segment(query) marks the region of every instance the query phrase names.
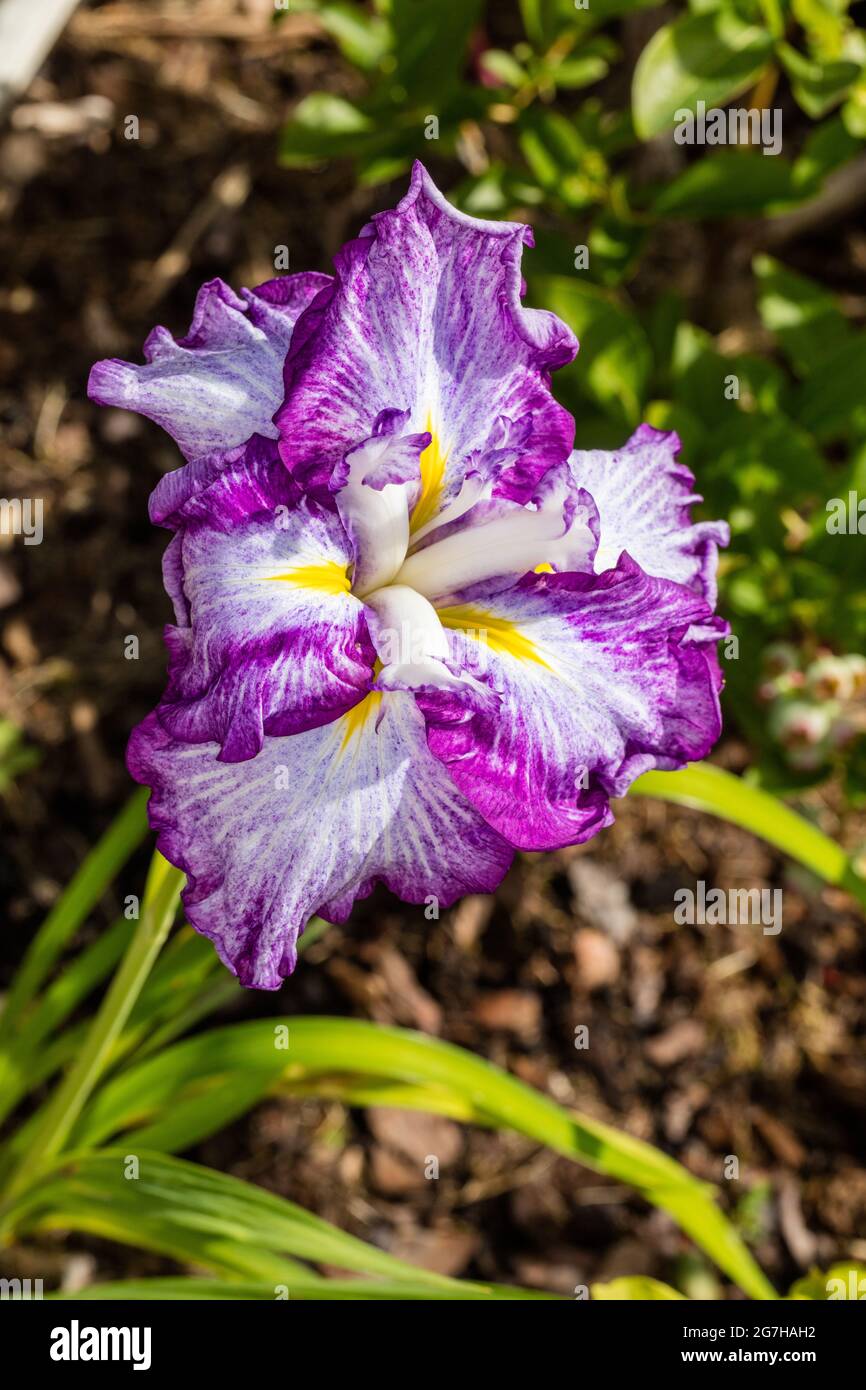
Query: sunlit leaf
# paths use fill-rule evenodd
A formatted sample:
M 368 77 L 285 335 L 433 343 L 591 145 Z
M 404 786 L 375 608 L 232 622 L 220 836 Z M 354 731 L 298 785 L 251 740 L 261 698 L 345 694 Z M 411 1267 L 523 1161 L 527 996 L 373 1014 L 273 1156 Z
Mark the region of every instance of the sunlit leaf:
M 127 1129 L 126 1143 L 134 1147 L 158 1141 L 173 1148 L 188 1144 L 202 1132 L 190 1127 L 188 1106 L 199 1096 L 219 1096 L 221 1087 L 234 1087 L 246 1075 L 266 1089 L 302 1087 L 305 1094 L 315 1094 L 317 1079 L 326 1095 L 349 1098 L 359 1078 L 364 1085 L 375 1079 L 423 1089 L 428 1109 L 453 1114 L 455 1103 L 462 1103 L 464 1115 L 488 1126 L 510 1128 L 601 1173 L 634 1186 L 649 1202 L 666 1210 L 718 1265 L 754 1298 L 774 1295 L 735 1231 L 715 1204 L 712 1191 L 658 1149 L 587 1116 L 575 1114 L 471 1053 L 419 1034 L 338 1018 L 295 1018 L 241 1023 L 192 1038 L 116 1077 L 94 1098 L 73 1139 L 79 1145 L 96 1143 Z M 388 1103 L 399 1103 L 399 1091 L 391 1090 Z
M 451 1298 L 532 1298 L 544 1295 L 458 1281 L 409 1264 L 337 1228 L 291 1202 L 228 1175 L 158 1153 L 119 1149 L 71 1156 L 41 1177 L 40 1182 L 5 1210 L 4 1229 L 14 1229 L 19 1235 L 58 1230 L 76 1230 L 147 1249 L 225 1276 L 270 1283 L 273 1298 L 281 1286 L 291 1298 L 294 1279 L 310 1293 L 313 1274 L 297 1267 L 298 1259 L 451 1294 Z
M 660 1281 L 644 1276 L 624 1276 L 605 1283 L 594 1283 L 589 1287 L 594 1301 L 686 1301 L 684 1295 Z
M 699 100 L 704 101 L 707 108 L 723 105 L 756 80 L 772 51 L 772 37 L 764 28 L 744 22 L 728 5 L 707 14 L 686 15 L 657 31 L 641 53 L 634 73 L 632 100 L 635 129 L 642 139 L 649 139 L 671 126 L 680 110 L 694 111 Z

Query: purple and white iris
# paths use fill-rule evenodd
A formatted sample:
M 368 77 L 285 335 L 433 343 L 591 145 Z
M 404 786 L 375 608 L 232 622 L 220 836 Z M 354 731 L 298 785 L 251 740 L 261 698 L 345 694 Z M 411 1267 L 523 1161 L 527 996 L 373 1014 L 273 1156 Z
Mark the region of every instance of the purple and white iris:
M 188 336 L 177 341 L 158 327 L 145 343 L 146 366 L 108 360 L 94 366 L 88 390 L 96 402 L 140 411 L 170 432 L 188 461 L 160 482 L 151 499 L 151 519 L 173 531 L 163 568 L 176 619 L 166 630 L 170 679 L 160 706 L 132 734 L 127 761 L 134 778 L 151 787 L 150 816 L 162 853 L 185 872 L 188 917 L 245 985 L 276 989 L 295 966 L 297 939 L 313 912 L 340 923 L 378 881 L 409 902 L 448 905 L 463 894 L 493 890 L 518 850 L 550 849 L 584 841 L 613 820 L 609 802 L 648 768 L 674 769 L 707 753 L 720 732 L 717 640 L 725 628 L 713 614 L 716 548 L 728 538 L 723 523 L 692 523 L 693 477 L 676 459 L 678 438 L 643 425 L 619 452 L 572 452 L 573 420 L 550 394 L 550 373 L 578 351 L 574 335 L 553 313 L 522 307 L 520 263 L 528 227 L 473 219 L 453 210 L 419 164 L 397 209 L 380 213 L 336 258 L 334 276 L 296 274 L 236 295 L 219 279 L 202 287 Z

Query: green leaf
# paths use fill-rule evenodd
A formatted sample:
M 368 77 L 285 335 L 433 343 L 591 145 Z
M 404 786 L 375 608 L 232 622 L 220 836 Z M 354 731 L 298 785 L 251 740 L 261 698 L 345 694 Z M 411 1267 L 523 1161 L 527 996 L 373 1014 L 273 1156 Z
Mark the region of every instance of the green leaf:
M 578 363 L 557 373 L 556 387 L 566 389 L 571 386 L 600 406 L 625 429 L 638 424 L 652 364 L 651 351 L 644 330 L 631 310 L 610 293 L 580 280 L 575 276 L 533 276 L 531 286 L 535 301 L 558 314 L 573 328 L 581 342 Z
M 6 719 L 0 719 L 0 795 L 5 795 L 19 776 L 37 765 L 41 759 L 37 749 L 26 744 L 22 732 L 17 725 Z
M 358 6 L 349 4 L 325 4 L 316 12 L 326 30 L 332 36 L 343 54 L 348 60 L 364 70 L 371 70 L 377 67 L 388 51 L 390 40 L 389 26 L 382 17 L 369 14 Z
M 300 1270 L 292 1273 L 285 1293 L 278 1294 L 273 1283 L 233 1282 L 220 1279 L 164 1277 L 123 1281 L 90 1286 L 72 1293 L 55 1293 L 45 1296 L 51 1301 L 215 1301 L 273 1301 L 288 1297 L 293 1301 L 478 1301 L 551 1300 L 553 1295 L 496 1286 L 463 1283 L 444 1289 L 402 1281 L 387 1281 L 379 1279 L 324 1279 Z
M 590 1286 L 593 1301 L 687 1301 L 683 1295 L 663 1282 L 644 1276 L 624 1276 L 605 1283 L 595 1283 Z
M 521 150 L 533 174 L 542 188 L 569 208 L 580 209 L 590 206 L 602 199 L 607 179 L 607 164 L 599 150 L 588 143 L 575 122 L 556 111 L 538 110 L 527 113 L 521 124 L 519 138 Z
M 852 330 L 832 295 L 817 283 L 789 269 L 768 255 L 759 255 L 754 258 L 753 267 L 758 287 L 758 307 L 763 325 L 773 333 L 797 372 L 807 374 L 852 337 Z
M 837 115 L 820 124 L 809 133 L 794 165 L 795 178 L 806 194 L 818 189 L 824 178 L 856 155 L 860 149 L 860 141 L 846 129 L 841 116 Z
M 596 279 L 607 285 L 616 285 L 628 276 L 635 264 L 646 241 L 648 233 L 647 228 L 639 224 L 623 220 L 606 210 L 595 222 L 589 235 L 588 247 L 592 272 Z
M 437 104 L 446 101 L 456 85 L 464 62 L 468 38 L 479 20 L 482 0 L 438 0 L 434 5 L 425 0 L 391 0 L 391 16 L 397 63 L 395 79 L 405 90 L 405 100 L 414 107 L 427 103 L 434 114 L 438 112 Z
M 609 72 L 610 63 L 602 53 L 582 52 L 575 56 L 564 60 L 551 69 L 550 74 L 552 80 L 559 87 L 569 90 L 577 90 L 601 80 Z
M 820 53 L 830 56 L 835 56 L 842 50 L 846 23 L 844 12 L 847 8 L 848 0 L 841 4 L 827 3 L 823 0 L 791 0 L 791 8 L 794 19 L 801 25 L 808 35 L 810 47 Z
M 792 91 L 798 103 L 808 116 L 815 120 L 819 119 L 842 100 L 857 77 L 861 67 L 856 63 L 842 60 L 821 62 L 810 59 L 786 43 L 780 43 L 776 51 L 791 79 Z
M 828 1301 L 851 1300 L 862 1300 L 866 1295 L 866 1265 L 851 1261 L 844 1261 L 833 1265 L 825 1273 L 815 1268 L 792 1285 L 789 1296 L 793 1300 Z
M 519 0 L 522 20 L 528 38 L 538 46 L 550 41 L 555 37 L 558 26 L 558 0 Z
M 842 111 L 842 120 L 846 131 L 851 138 L 860 141 L 866 139 L 866 75 L 860 77 L 853 89 Z
M 0 1048 L 0 1120 L 15 1107 L 30 1085 L 35 1085 L 39 1068 L 37 1064 L 45 1054 L 41 1045 L 47 1037 L 56 1034 L 62 1023 L 84 998 L 107 977 L 122 955 L 131 936 L 132 924 L 121 918 L 109 930 L 102 933 L 88 948 L 77 955 L 45 992 L 37 1006 L 28 1016 L 17 1036 Z
M 38 1115 L 29 1145 L 12 1177 L 8 1190 L 13 1193 L 23 1186 L 63 1148 L 68 1135 L 107 1064 L 114 1046 L 140 993 L 174 920 L 185 876 L 155 851 L 151 863 L 142 904 L 141 916 L 122 962 L 87 1033 L 84 1044 L 69 1071 Z
M 637 779 L 628 794 L 654 797 L 704 811 L 747 829 L 790 856 L 828 883 L 842 887 L 866 907 L 866 880 L 855 871 L 849 858 L 839 845 L 777 798 L 738 777 L 708 763 L 698 763 L 676 772 L 649 772 Z
M 585 0 L 585 9 L 575 11 L 578 19 L 585 18 L 593 23 L 601 23 L 643 10 L 660 7 L 664 0 Z M 575 13 L 574 0 L 560 0 L 562 8 L 566 13 L 570 9 Z
M 93 1099 L 76 1132 L 74 1142 L 87 1145 L 134 1126 L 124 1139 L 127 1151 L 138 1152 L 140 1145 L 161 1131 L 163 1142 L 188 1143 L 192 1134 L 184 1117 L 197 1095 L 218 1094 L 221 1087 L 247 1075 L 267 1089 L 332 1096 L 353 1103 L 401 1103 L 400 1087 L 409 1087 L 409 1104 L 487 1125 L 510 1128 L 597 1171 L 634 1186 L 649 1202 L 669 1212 L 694 1241 L 752 1297 L 775 1296 L 733 1228 L 716 1206 L 710 1189 L 657 1149 L 586 1116 L 570 1112 L 484 1060 L 427 1036 L 353 1020 L 304 1017 L 241 1023 L 189 1039 L 117 1076 Z M 276 1044 L 288 1029 L 285 1051 Z M 358 1098 L 358 1081 L 369 1100 Z M 383 1100 L 383 1084 L 390 1084 Z
M 660 29 L 652 37 L 638 60 L 633 80 L 632 101 L 635 130 L 646 141 L 671 126 L 680 110 L 695 110 L 698 100 L 703 100 L 708 108 L 721 105 L 744 90 L 757 79 L 771 54 L 773 43 L 771 35 L 763 28 L 740 19 L 732 9 L 726 6 L 709 14 L 687 15 Z
M 675 397 L 697 414 L 707 428 L 733 429 L 741 433 L 749 428 L 749 422 L 756 412 L 777 414 L 787 383 L 783 372 L 770 360 L 747 354 L 725 356 L 716 351 L 711 336 L 691 323 L 681 322 L 676 329 L 672 362 Z M 736 389 L 740 392 L 737 397 L 730 394 Z
M 451 1297 L 501 1297 L 491 1286 L 465 1283 L 412 1266 L 350 1235 L 288 1201 L 245 1182 L 213 1170 L 147 1150 L 136 1151 L 137 1175 L 129 1176 L 129 1151 L 120 1149 L 69 1156 L 5 1209 L 4 1228 L 22 1235 L 55 1230 L 76 1230 L 147 1249 L 228 1277 L 254 1280 L 287 1286 L 290 1296 L 294 1278 L 309 1285 L 313 1275 L 297 1268 L 298 1259 L 450 1293 Z M 510 1297 L 534 1297 L 513 1289 Z
M 866 378 L 866 331 L 840 343 L 820 361 L 800 388 L 795 409 L 796 417 L 803 427 L 813 433 L 823 442 L 842 436 L 859 434 L 866 425 L 866 394 L 863 389 Z
M 303 168 L 331 159 L 387 148 L 392 138 L 392 130 L 379 128 L 370 116 L 344 98 L 324 91 L 312 93 L 300 102 L 281 132 L 279 150 L 280 162 L 289 167 Z
M 505 87 L 519 87 L 528 80 L 528 75 L 525 69 L 510 52 L 504 50 L 491 48 L 484 51 L 478 61 L 485 74 L 489 74 Z
M 35 936 L 17 972 L 0 1018 L 0 1040 L 11 1035 L 22 1012 L 30 1002 L 75 932 L 114 880 L 119 870 L 148 833 L 146 811 L 147 789 L 142 788 L 135 793 L 85 860 Z
M 705 156 L 692 164 L 657 196 L 652 205 L 652 212 L 659 217 L 671 215 L 704 218 L 747 214 L 778 209 L 799 201 L 801 196 L 791 164 L 780 157 L 767 157 L 758 150 L 737 148 L 719 151 Z

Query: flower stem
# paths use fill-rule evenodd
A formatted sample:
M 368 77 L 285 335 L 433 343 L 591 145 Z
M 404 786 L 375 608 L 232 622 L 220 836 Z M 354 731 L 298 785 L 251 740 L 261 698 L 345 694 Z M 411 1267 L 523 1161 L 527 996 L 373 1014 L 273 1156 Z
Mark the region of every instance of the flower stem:
M 151 862 L 140 918 L 131 941 L 94 1020 L 79 1056 L 48 1102 L 31 1141 L 11 1179 L 6 1195 L 15 1195 L 29 1184 L 62 1149 L 80 1113 L 104 1069 L 112 1047 L 124 1026 L 174 920 L 184 876 L 156 852 Z

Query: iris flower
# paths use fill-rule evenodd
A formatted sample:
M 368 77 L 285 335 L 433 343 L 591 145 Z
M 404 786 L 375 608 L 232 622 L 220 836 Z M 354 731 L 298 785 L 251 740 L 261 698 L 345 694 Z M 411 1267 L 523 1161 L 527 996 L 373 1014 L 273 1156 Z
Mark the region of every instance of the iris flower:
M 168 685 L 160 705 L 132 734 L 127 761 L 133 777 L 152 788 L 149 811 L 162 853 L 188 876 L 184 902 L 189 918 L 246 986 L 273 989 L 295 968 L 297 938 L 313 913 L 339 923 L 379 881 L 408 902 L 446 907 L 465 894 L 493 891 L 518 850 L 548 850 L 585 841 L 614 820 L 609 803 L 649 768 L 674 769 L 705 755 L 720 733 L 718 639 L 726 629 L 714 615 L 716 548 L 727 539 L 723 523 L 690 521 L 694 478 L 677 460 L 678 438 L 643 425 L 618 452 L 572 451 L 574 422 L 550 391 L 551 371 L 573 359 L 579 345 L 569 328 L 550 312 L 523 307 L 520 264 L 529 227 L 470 218 L 451 207 L 419 163 L 397 208 L 380 213 L 335 257 L 335 275 L 294 274 L 237 294 L 218 279 L 201 288 L 186 338 L 157 327 L 144 345 L 145 366 L 107 360 L 93 367 L 89 394 L 101 404 L 138 410 L 171 433 L 187 463 L 161 480 L 151 498 L 151 518 L 173 532 L 163 565 L 176 622 L 167 627 Z

